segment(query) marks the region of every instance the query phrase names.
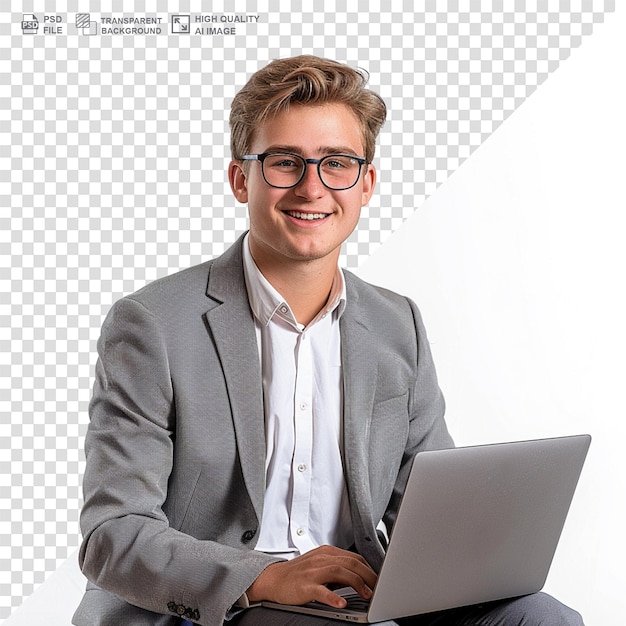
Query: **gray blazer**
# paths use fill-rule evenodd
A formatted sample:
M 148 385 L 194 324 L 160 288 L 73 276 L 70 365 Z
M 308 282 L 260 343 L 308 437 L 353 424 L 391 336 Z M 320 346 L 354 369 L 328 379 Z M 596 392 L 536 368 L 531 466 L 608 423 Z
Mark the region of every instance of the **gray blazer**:
M 254 550 L 255 538 L 263 514 L 265 449 L 262 385 L 253 319 L 244 282 L 240 240 L 220 257 L 152 283 L 114 304 L 103 325 L 85 448 L 87 457 L 81 527 L 84 538 L 79 556 L 82 569 L 90 582 L 72 623 L 82 626 L 131 624 L 173 626 L 180 614 L 199 624 L 221 625 L 230 609 L 264 568 L 278 559 Z M 385 554 L 375 529 L 381 518 L 391 530 L 413 456 L 420 450 L 453 446 L 443 418 L 444 405 L 419 312 L 411 300 L 367 284 L 346 271 L 347 306 L 340 321 L 344 394 L 344 458 L 356 549 L 377 570 Z

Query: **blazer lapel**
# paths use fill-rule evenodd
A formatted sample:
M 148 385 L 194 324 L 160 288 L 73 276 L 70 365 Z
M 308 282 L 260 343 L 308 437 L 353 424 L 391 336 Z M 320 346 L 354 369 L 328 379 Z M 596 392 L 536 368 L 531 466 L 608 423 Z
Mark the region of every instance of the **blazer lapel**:
M 350 274 L 346 274 L 347 305 L 340 321 L 342 348 L 343 389 L 344 393 L 344 458 L 354 531 L 358 549 L 376 569 L 382 559 L 382 549 L 371 549 L 378 544 L 371 516 L 372 501 L 369 478 L 369 433 L 375 393 L 377 373 L 377 364 L 375 348 L 372 344 L 372 335 L 360 312 L 358 292 L 351 281 Z M 359 546 L 360 538 L 366 537 L 369 544 Z
M 243 477 L 258 519 L 261 520 L 265 487 L 265 433 L 262 383 L 256 336 L 253 317 L 248 300 L 243 271 L 241 247 L 242 239 L 214 261 L 210 269 L 207 295 L 216 301 L 215 306 L 206 312 L 206 319 L 221 362 L 229 395 Z

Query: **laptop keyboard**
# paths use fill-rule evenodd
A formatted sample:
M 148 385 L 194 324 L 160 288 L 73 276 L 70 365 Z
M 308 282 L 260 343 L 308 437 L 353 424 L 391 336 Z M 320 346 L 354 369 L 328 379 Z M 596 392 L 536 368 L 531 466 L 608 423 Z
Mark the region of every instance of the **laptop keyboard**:
M 344 588 L 336 592 L 347 601 L 347 606 L 340 611 L 354 611 L 366 613 L 369 607 L 369 601 L 364 599 L 354 591 L 348 591 Z M 337 611 L 332 607 L 315 601 L 307 604 L 309 606 L 319 609 L 324 609 L 330 611 Z
M 355 592 L 349 594 L 341 595 L 346 599 L 347 603 L 346 609 L 358 611 L 367 611 L 369 606 L 369 601 L 363 598 Z

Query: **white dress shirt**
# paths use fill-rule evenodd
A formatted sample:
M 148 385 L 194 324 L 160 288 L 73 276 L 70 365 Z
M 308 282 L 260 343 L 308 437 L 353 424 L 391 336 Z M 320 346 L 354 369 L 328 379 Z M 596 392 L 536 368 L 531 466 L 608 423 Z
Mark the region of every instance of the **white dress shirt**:
M 244 245 L 244 272 L 249 299 L 254 315 L 261 366 L 264 397 L 266 444 L 266 487 L 264 509 L 256 550 L 291 558 L 324 544 L 348 548 L 353 542 L 353 537 L 342 455 L 342 382 L 339 319 L 345 307 L 345 284 L 342 272 L 338 267 L 327 304 L 311 323 L 305 327 L 297 322 L 288 304 L 261 273 L 251 256 L 246 238 Z

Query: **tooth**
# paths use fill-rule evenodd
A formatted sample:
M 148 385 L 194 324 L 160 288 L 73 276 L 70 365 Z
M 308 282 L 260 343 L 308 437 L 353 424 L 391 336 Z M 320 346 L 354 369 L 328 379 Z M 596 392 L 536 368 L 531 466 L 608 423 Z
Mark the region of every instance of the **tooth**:
M 290 215 L 299 219 L 303 219 L 311 221 L 313 220 L 325 218 L 327 214 L 319 213 L 315 214 L 295 212 L 295 211 L 288 212 Z

